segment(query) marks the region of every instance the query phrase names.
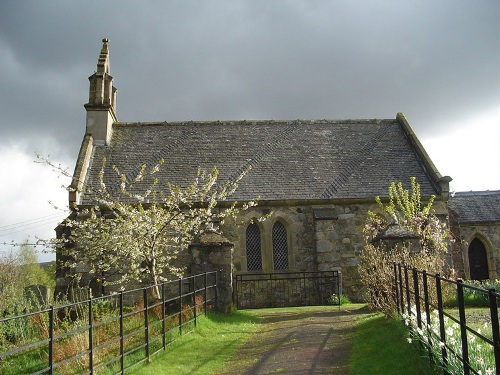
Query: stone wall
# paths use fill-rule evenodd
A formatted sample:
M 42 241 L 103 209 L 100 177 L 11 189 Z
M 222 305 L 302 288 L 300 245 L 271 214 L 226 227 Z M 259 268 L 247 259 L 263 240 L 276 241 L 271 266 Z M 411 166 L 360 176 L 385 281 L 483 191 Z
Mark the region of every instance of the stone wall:
M 262 258 L 262 272 L 268 273 L 273 272 L 272 237 L 272 228 L 276 221 L 282 222 L 287 231 L 288 255 L 289 271 L 326 271 L 339 270 L 342 274 L 343 293 L 353 301 L 363 301 L 364 294 L 357 270 L 360 255 L 365 243 L 363 232 L 368 210 L 379 212 L 379 206 L 372 200 L 360 200 L 356 202 L 351 201 L 329 204 L 300 204 L 301 202 L 282 202 L 273 206 L 260 205 L 242 213 L 237 219 L 227 220 L 222 227 L 224 238 L 215 233 L 208 234 L 191 246 L 191 250 L 183 259 L 188 265 L 187 274 L 209 271 L 217 269 L 224 270 L 227 280 L 221 280 L 226 286 L 227 290 L 221 292 L 231 296 L 232 278 L 233 272 L 237 274 L 247 273 L 246 254 L 246 228 L 253 221 L 257 223 L 261 232 Z M 466 229 L 472 233 L 479 230 L 485 237 L 490 238 L 491 249 L 499 249 L 499 231 L 485 226 L 481 229 L 475 228 Z M 436 214 L 446 220 L 447 210 L 444 202 L 436 202 L 435 206 Z M 491 254 L 495 275 L 500 275 L 499 257 L 497 253 Z M 261 222 L 256 219 L 267 216 L 266 220 Z
M 334 270 L 336 269 L 341 270 L 342 274 L 343 293 L 349 297 L 352 301 L 361 301 L 363 298 L 363 292 L 358 273 L 357 268 L 359 264 L 359 257 L 364 246 L 363 229 L 366 218 L 368 206 L 364 205 L 344 205 L 325 208 L 315 208 L 314 213 L 316 230 L 315 235 L 317 254 L 318 271 Z
M 259 224 L 262 234 L 263 272 L 272 272 L 272 242 L 268 236 L 275 221 L 279 220 L 285 223 L 289 235 L 290 271 L 321 271 L 340 270 L 342 274 L 343 293 L 347 295 L 352 301 L 361 301 L 363 297 L 363 291 L 360 284 L 357 269 L 359 261 L 359 256 L 364 245 L 363 231 L 368 209 L 375 210 L 378 206 L 374 204 L 365 204 L 315 205 L 305 206 L 295 205 L 274 207 L 264 206 L 257 206 L 247 213 L 237 222 L 226 225 L 223 230 L 228 239 L 235 242 L 234 259 L 236 273 L 246 273 L 245 230 L 251 219 L 272 212 L 267 220 Z M 265 258 L 271 259 L 271 264 L 265 263 Z
M 280 221 L 286 228 L 288 237 L 289 256 L 288 263 L 291 271 L 313 271 L 317 270 L 315 251 L 314 226 L 314 222 L 312 212 L 312 207 L 292 205 L 288 206 L 265 206 L 263 205 L 252 208 L 244 213 L 236 220 L 229 221 L 224 225 L 222 230 L 224 234 L 230 242 L 234 243 L 234 266 L 236 272 L 245 272 L 247 268 L 246 261 L 246 246 L 245 242 L 246 232 L 246 228 L 252 220 L 258 224 L 260 229 L 262 238 L 263 272 L 273 272 L 272 257 L 272 240 L 271 235 L 273 226 L 276 221 Z M 257 222 L 257 219 L 267 215 L 269 216 L 265 221 Z
M 234 242 L 234 265 L 236 273 L 246 273 L 246 254 L 245 231 L 251 220 L 268 215 L 266 220 L 258 223 L 261 233 L 262 240 L 263 272 L 273 272 L 272 259 L 272 247 L 271 232 L 273 224 L 278 220 L 284 223 L 288 233 L 289 253 L 289 271 L 325 271 L 338 270 L 342 272 L 343 294 L 347 295 L 352 301 L 363 301 L 364 291 L 360 282 L 357 269 L 360 255 L 365 243 L 363 232 L 368 210 L 379 212 L 380 208 L 371 200 L 351 203 L 347 202 L 324 205 L 314 205 L 286 204 L 274 206 L 257 206 L 246 212 L 237 220 L 226 223 L 223 227 L 223 232 L 230 242 Z M 447 211 L 444 202 L 435 202 L 435 208 L 436 214 L 446 221 Z

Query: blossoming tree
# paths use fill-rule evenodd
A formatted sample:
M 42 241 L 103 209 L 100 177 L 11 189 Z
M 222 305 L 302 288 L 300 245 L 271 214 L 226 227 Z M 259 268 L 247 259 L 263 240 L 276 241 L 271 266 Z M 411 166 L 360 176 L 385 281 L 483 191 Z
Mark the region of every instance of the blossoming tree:
M 95 201 L 94 206 L 87 208 L 74 208 L 72 213 L 63 224 L 64 230 L 57 242 L 58 250 L 64 260 L 64 266 L 73 270 L 85 268 L 102 285 L 122 285 L 127 282 L 134 281 L 155 285 L 153 291 L 154 297 L 159 298 L 160 292 L 158 284 L 173 275 L 179 276 L 185 271 L 185 265 L 178 261 L 179 256 L 187 249 L 194 237 L 204 231 L 207 226 L 216 231 L 227 217 L 234 217 L 241 211 L 257 204 L 253 201 L 241 203 L 227 200 L 236 191 L 239 182 L 248 171 L 243 172 L 237 179 L 223 183 L 218 182 L 219 171 L 215 167 L 209 172 L 199 169 L 194 181 L 187 186 L 180 186 L 167 183 L 162 187 L 155 176 L 162 167 L 163 159 L 154 167 L 148 169 L 145 164 L 132 180 L 113 166 L 114 171 L 119 176 L 120 184 L 118 194 L 111 194 L 104 180 L 105 160 L 99 178 L 99 188 L 89 194 Z M 144 192 L 137 194 L 137 186 L 148 186 Z M 66 173 L 60 167 L 50 164 L 61 173 Z

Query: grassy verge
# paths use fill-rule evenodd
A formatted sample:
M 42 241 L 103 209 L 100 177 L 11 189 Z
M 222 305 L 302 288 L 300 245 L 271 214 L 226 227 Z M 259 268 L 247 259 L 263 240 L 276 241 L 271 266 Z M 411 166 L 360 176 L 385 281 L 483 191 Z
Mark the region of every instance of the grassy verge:
M 208 374 L 215 373 L 224 363 L 252 333 L 256 331 L 259 320 L 255 315 L 267 312 L 255 310 L 249 311 L 235 311 L 231 316 L 213 313 L 201 319 L 195 332 L 181 337 L 175 342 L 163 353 L 156 355 L 150 364 L 141 364 L 133 369 L 132 374 Z M 429 366 L 428 358 L 424 354 L 419 352 L 417 344 L 410 345 L 407 340 L 408 334 L 402 321 L 386 319 L 382 314 L 368 312 L 358 318 L 353 339 L 350 363 L 350 373 L 354 375 L 376 374 L 393 374 L 416 375 L 435 374 Z M 273 313 L 288 314 L 297 314 L 298 308 L 293 309 L 273 309 Z
M 136 374 L 155 375 L 162 374 L 166 375 L 173 374 L 208 374 L 221 367 L 224 361 L 238 348 L 242 341 L 255 331 L 258 320 L 248 311 L 237 311 L 230 315 L 212 313 L 200 320 L 195 331 L 178 339 L 165 352 L 153 357 L 152 363 L 137 366 L 131 373 Z
M 418 350 L 417 344 L 409 344 L 407 340 L 408 334 L 406 328 L 402 322 L 398 320 L 385 318 L 381 313 L 372 313 L 360 319 L 353 340 L 353 345 L 350 363 L 351 374 L 356 375 L 362 375 L 366 374 L 377 375 L 399 374 L 412 375 L 435 374 L 431 368 L 427 357 Z

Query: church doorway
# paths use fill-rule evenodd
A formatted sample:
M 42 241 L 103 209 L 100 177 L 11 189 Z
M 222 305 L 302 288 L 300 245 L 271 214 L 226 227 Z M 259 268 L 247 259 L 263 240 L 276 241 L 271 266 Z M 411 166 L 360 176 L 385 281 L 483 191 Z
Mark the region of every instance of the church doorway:
M 487 255 L 486 250 L 484 245 L 478 238 L 474 238 L 469 246 L 468 253 L 469 260 L 470 278 L 472 280 L 484 280 L 489 278 L 488 269 Z

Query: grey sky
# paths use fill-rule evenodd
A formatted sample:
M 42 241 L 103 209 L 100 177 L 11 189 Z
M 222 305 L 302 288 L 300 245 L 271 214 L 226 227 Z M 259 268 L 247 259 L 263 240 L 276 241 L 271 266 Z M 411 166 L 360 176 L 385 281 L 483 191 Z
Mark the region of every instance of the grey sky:
M 85 129 L 85 112 L 83 105 L 88 99 L 88 77 L 94 72 L 103 36 L 110 39 L 111 72 L 118 90 L 117 114 L 120 121 L 154 121 L 230 119 L 394 118 L 397 112 L 404 112 L 420 139 L 445 137 L 483 114 L 498 110 L 500 101 L 500 2 L 496 0 L 384 1 L 321 0 L 173 1 L 25 1 L 5 0 L 0 3 L 0 133 L 2 145 L 17 144 L 27 155 L 38 151 L 73 164 Z M 451 173 L 437 165 L 443 175 Z M 450 158 L 457 152 L 450 146 Z M 497 190 L 500 186 L 486 186 Z

